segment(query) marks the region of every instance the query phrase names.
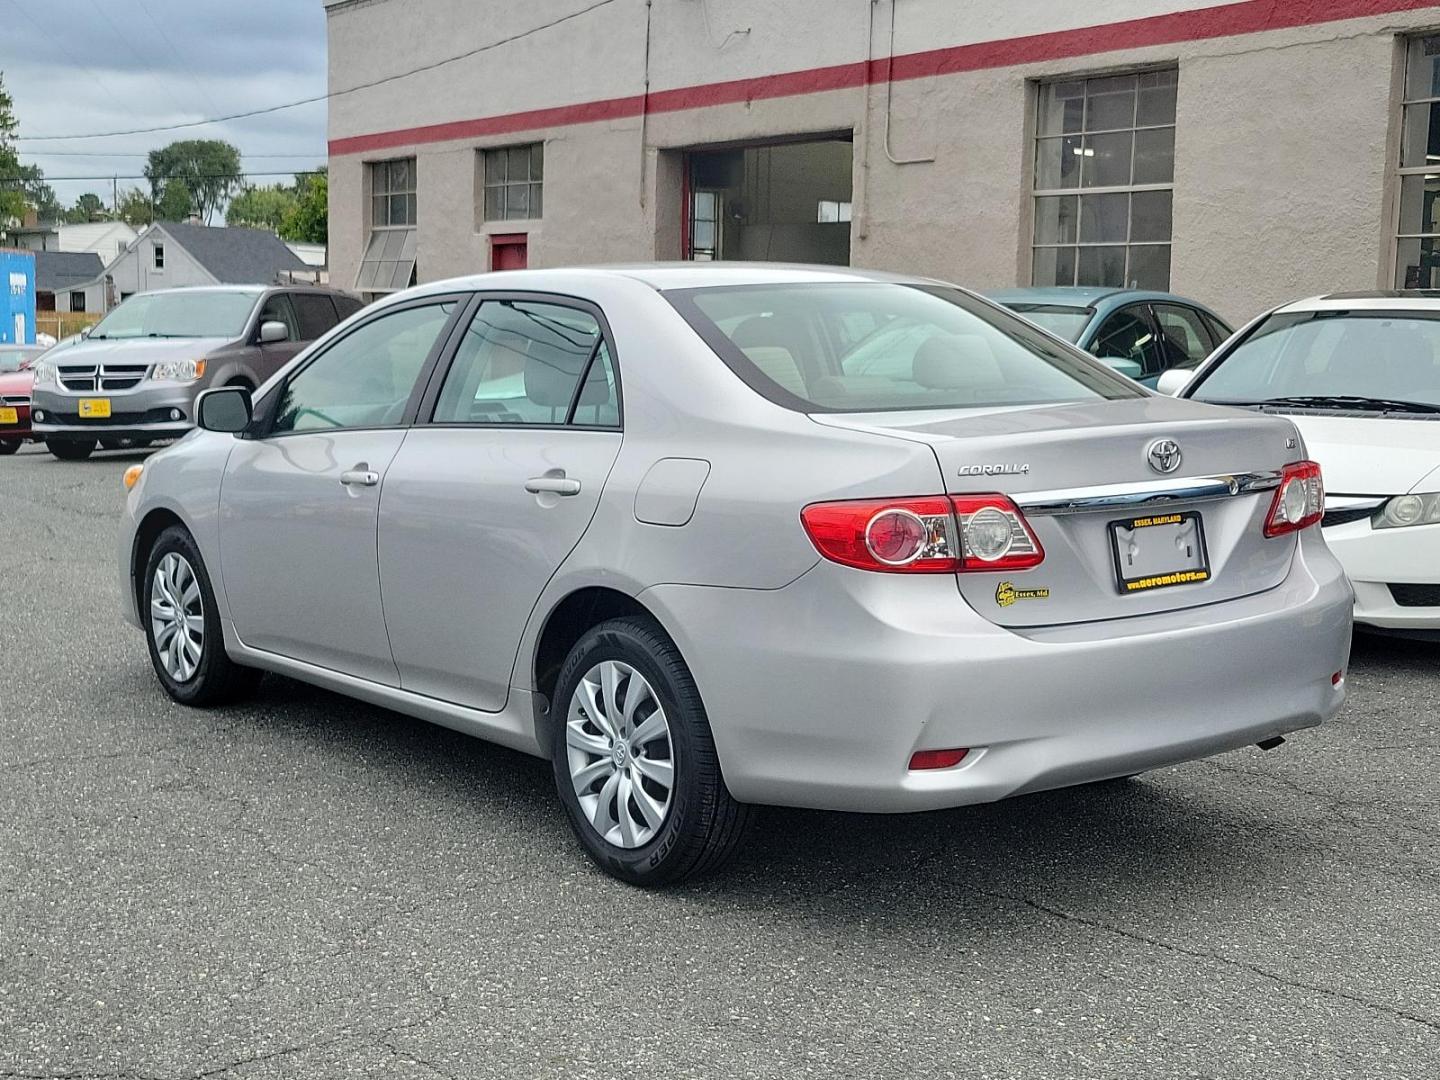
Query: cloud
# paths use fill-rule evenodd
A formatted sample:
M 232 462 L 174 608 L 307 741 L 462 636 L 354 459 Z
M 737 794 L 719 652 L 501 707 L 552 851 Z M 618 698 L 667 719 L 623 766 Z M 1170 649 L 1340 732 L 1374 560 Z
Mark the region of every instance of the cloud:
M 246 0 L 242 3 L 184 0 L 129 0 L 123 7 L 108 0 L 0 0 L 0 10 L 6 9 L 3 79 L 14 101 L 21 136 L 97 132 L 189 122 L 324 94 L 326 87 L 325 17 L 320 0 Z M 221 138 L 240 147 L 247 169 L 259 173 L 310 168 L 325 161 L 325 106 L 323 102 L 254 118 L 149 135 L 18 144 L 22 162 L 40 165 L 64 204 L 91 190 L 109 202 L 112 175 L 119 174 L 121 191 L 140 182 L 123 177 L 143 173 L 145 153 L 180 138 Z M 254 176 L 257 183 L 285 180 L 286 176 Z M 64 180 L 60 177 L 106 177 L 91 181 Z

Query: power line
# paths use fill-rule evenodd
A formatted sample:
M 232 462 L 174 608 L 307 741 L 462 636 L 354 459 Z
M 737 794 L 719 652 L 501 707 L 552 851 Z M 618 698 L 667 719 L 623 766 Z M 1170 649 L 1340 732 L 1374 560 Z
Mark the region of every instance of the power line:
M 251 177 L 302 176 L 319 175 L 320 168 L 304 170 L 252 171 L 229 174 L 175 174 L 151 177 L 144 174 L 114 174 L 75 176 L 43 176 L 43 182 L 47 184 L 54 182 L 76 182 L 85 181 L 96 182 L 116 180 L 152 180 L 157 181 L 180 180 L 184 181 L 197 180 L 243 179 Z M 32 178 L 17 176 L 0 176 L 0 184 L 32 182 Z
M 165 43 L 177 60 L 206 103 L 213 110 L 216 106 L 196 75 L 188 62 L 176 47 L 162 25 L 155 17 L 144 0 L 137 0 L 142 11 L 157 31 L 161 39 Z
M 467 59 L 550 29 L 616 2 L 616 0 L 595 0 L 587 6 L 538 26 L 517 33 L 457 55 L 350 87 L 293 101 L 202 120 L 117 131 L 35 136 L 14 136 L 14 142 L 68 141 L 138 135 L 180 130 L 266 115 L 302 106 L 329 100 L 387 84 Z
M 67 151 L 25 151 L 30 155 L 36 157 L 76 157 L 99 158 L 147 158 L 150 151 L 128 152 L 115 151 L 95 152 Z M 241 151 L 241 157 L 250 160 L 274 160 L 323 159 L 327 156 L 326 152 L 276 153 L 260 154 Z

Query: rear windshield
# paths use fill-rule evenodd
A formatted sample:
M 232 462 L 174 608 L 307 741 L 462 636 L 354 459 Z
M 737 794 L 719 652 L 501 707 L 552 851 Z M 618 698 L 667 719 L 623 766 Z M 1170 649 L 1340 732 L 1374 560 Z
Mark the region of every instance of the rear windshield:
M 1077 342 L 1094 314 L 1093 309 L 1062 305 L 1004 301 L 1004 306 L 1058 336 L 1073 343 Z
M 668 292 L 667 298 L 726 363 L 755 390 L 776 403 L 804 412 L 858 412 L 1042 404 L 1144 396 L 1134 385 L 1039 332 L 1024 321 L 953 289 L 878 282 L 858 282 L 717 287 Z
M 98 324 L 90 336 L 91 340 L 149 337 L 196 337 L 237 338 L 243 331 L 258 298 L 253 291 L 183 290 L 134 295 L 116 308 Z
M 1369 311 L 1325 311 L 1274 314 L 1256 327 L 1213 368 L 1190 396 L 1207 402 L 1246 404 L 1293 397 L 1397 399 L 1440 408 L 1440 318 L 1417 312 Z

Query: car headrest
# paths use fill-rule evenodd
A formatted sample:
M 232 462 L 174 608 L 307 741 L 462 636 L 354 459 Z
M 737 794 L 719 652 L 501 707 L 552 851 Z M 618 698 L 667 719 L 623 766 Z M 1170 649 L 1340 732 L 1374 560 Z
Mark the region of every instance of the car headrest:
M 981 385 L 992 385 L 1003 380 L 989 342 L 981 335 L 934 335 L 916 348 L 912 363 L 912 379 L 918 384 L 929 389 L 963 389 Z

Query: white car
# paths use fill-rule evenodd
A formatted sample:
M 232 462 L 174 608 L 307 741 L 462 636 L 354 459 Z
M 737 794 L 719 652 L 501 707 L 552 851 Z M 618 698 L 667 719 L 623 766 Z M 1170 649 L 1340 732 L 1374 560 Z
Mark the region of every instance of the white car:
M 1322 533 L 1350 576 L 1356 592 L 1355 621 L 1376 630 L 1440 639 L 1440 296 L 1415 292 L 1375 292 L 1332 295 L 1289 303 L 1262 316 L 1236 334 L 1194 372 L 1172 371 L 1161 377 L 1160 389 L 1184 398 L 1286 415 L 1299 427 L 1311 457 L 1321 464 L 1327 490 Z

